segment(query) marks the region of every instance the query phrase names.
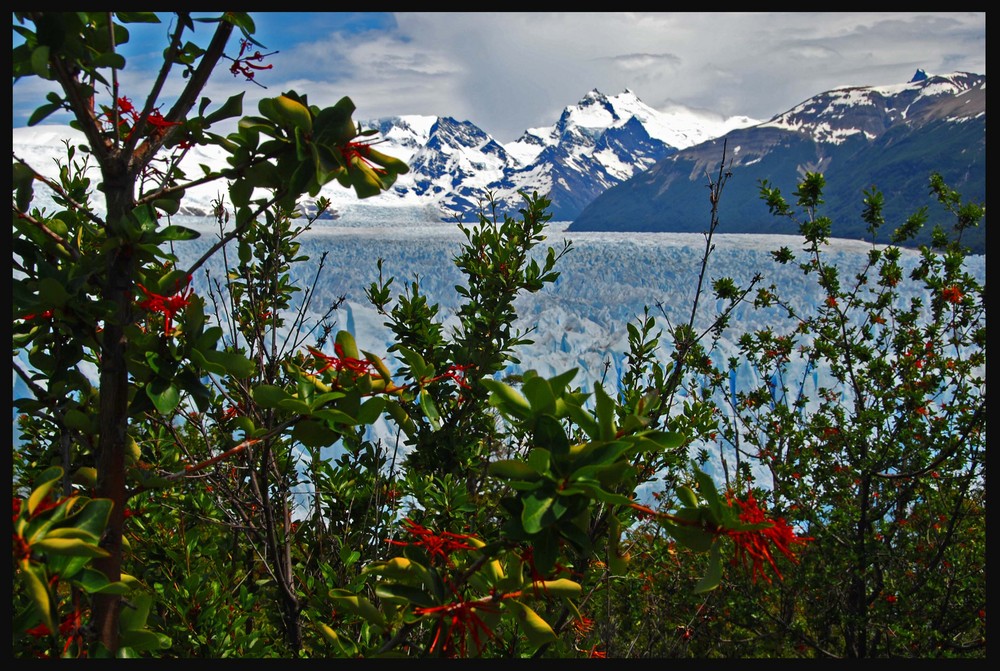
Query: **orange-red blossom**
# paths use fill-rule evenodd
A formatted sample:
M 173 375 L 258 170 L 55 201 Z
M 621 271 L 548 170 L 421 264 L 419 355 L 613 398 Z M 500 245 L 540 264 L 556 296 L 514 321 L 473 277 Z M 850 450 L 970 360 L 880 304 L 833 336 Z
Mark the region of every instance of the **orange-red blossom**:
M 497 607 L 488 600 L 475 600 L 473 601 L 462 601 L 430 607 L 416 607 L 413 613 L 419 616 L 430 615 L 439 618 L 435 630 L 435 634 L 429 649 L 430 653 L 439 652 L 447 656 L 454 656 L 457 651 L 461 657 L 465 657 L 467 650 L 467 639 L 470 632 L 477 649 L 477 655 L 481 653 L 485 640 L 479 636 L 481 632 L 487 638 L 492 638 L 494 634 L 476 613 L 477 610 L 496 612 Z M 455 648 L 457 639 L 458 649 Z
M 793 562 L 798 562 L 791 547 L 814 539 L 797 535 L 794 530 L 783 518 L 769 519 L 760 507 L 752 494 L 748 494 L 745 500 L 740 500 L 729 494 L 727 498 L 730 507 L 739 507 L 739 520 L 747 524 L 764 525 L 759 528 L 750 530 L 739 530 L 722 527 L 707 530 L 718 536 L 724 535 L 730 538 L 735 546 L 735 552 L 732 562 L 750 566 L 751 574 L 754 581 L 761 575 L 769 584 L 771 580 L 764 570 L 765 563 L 771 567 L 780 580 L 783 578 L 776 564 L 771 549 L 772 545 Z M 660 513 L 640 504 L 632 503 L 631 507 L 647 515 L 669 519 L 673 523 L 681 525 L 702 524 L 664 513 Z
M 731 496 L 729 500 L 731 507 L 734 501 L 740 509 L 739 517 L 741 521 L 750 524 L 770 524 L 762 528 L 748 531 L 726 530 L 725 534 L 732 539 L 736 547 L 736 552 L 733 559 L 734 563 L 741 561 L 744 565 L 751 564 L 751 574 L 754 581 L 761 575 L 769 584 L 772 580 L 763 570 L 765 561 L 770 565 L 779 580 L 783 578 L 775 562 L 770 548 L 772 544 L 793 563 L 798 561 L 791 548 L 795 544 L 803 544 L 813 538 L 796 535 L 793 528 L 782 518 L 768 519 L 751 493 L 748 493 L 746 500 L 742 501 Z
M 449 532 L 435 532 L 415 522 L 409 518 L 405 518 L 404 524 L 408 533 L 416 538 L 413 542 L 393 540 L 386 541 L 393 545 L 406 546 L 410 545 L 423 547 L 428 553 L 433 561 L 435 557 L 440 557 L 449 565 L 453 565 L 450 557 L 451 553 L 460 550 L 473 550 L 477 548 L 465 541 L 474 537 L 468 534 L 460 534 Z
M 345 371 L 346 370 L 351 372 L 355 378 L 368 374 L 373 370 L 373 364 L 368 361 L 346 356 L 340 343 L 336 343 L 334 348 L 337 356 L 329 356 L 316 349 L 311 346 L 307 348 L 318 360 L 324 362 L 323 366 L 317 370 L 317 374 L 321 374 L 326 371 L 332 369 L 337 372 Z
M 137 283 L 138 288 L 148 297 L 138 303 L 139 307 L 148 311 L 161 313 L 164 317 L 164 335 L 171 335 L 173 320 L 178 312 L 190 304 L 190 299 L 193 294 L 193 290 L 190 286 L 185 290 L 180 290 L 175 294 L 168 296 L 157 294 L 148 290 L 145 286 Z M 187 281 L 189 284 L 192 278 L 188 276 Z

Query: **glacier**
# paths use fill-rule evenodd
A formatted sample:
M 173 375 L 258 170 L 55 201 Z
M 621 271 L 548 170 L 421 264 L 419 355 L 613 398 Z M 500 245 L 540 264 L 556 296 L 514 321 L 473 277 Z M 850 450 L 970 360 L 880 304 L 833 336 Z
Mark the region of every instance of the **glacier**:
M 688 321 L 707 239 L 700 233 L 666 233 L 567 232 L 568 222 L 549 222 L 546 240 L 534 250 L 541 255 L 550 246 L 559 251 L 568 238 L 573 248 L 557 263 L 558 279 L 535 294 L 523 294 L 517 301 L 517 329 L 530 331 L 530 343 L 515 351 L 521 363 L 512 363 L 502 375 L 533 369 L 546 378 L 576 368 L 573 385 L 589 393 L 599 384 L 613 394 L 627 365 L 628 326 L 648 309 L 664 332 L 667 324 Z M 396 364 L 391 331 L 365 297 L 365 290 L 378 276 L 376 260 L 383 260 L 383 276 L 396 278 L 392 286 L 397 296 L 403 284 L 416 280 L 430 303 L 438 303 L 446 331 L 456 327 L 460 295 L 454 289 L 465 280 L 452 262 L 466 239 L 456 224 L 430 220 L 422 209 L 367 204 L 346 205 L 337 220 L 317 220 L 301 238 L 301 254 L 309 259 L 292 266 L 293 280 L 303 287 L 312 282 L 319 256 L 327 252 L 326 265 L 313 295 L 309 313 L 315 324 L 330 305 L 347 298 L 333 316 L 334 328 L 350 331 L 361 348 L 383 357 L 391 370 Z M 796 264 L 778 265 L 769 254 L 781 246 L 802 249 L 802 237 L 781 235 L 722 234 L 713 236 L 706 283 L 726 275 L 742 285 L 761 272 L 764 285 L 776 284 L 800 314 L 825 298 L 813 283 L 805 280 Z M 779 312 L 740 306 L 711 356 L 718 366 L 738 352 L 737 339 L 745 332 L 774 324 Z M 218 238 L 218 224 L 209 217 L 174 216 L 171 223 L 195 229 L 202 237 L 178 246 L 179 268 L 186 268 Z M 864 265 L 870 245 L 859 240 L 831 240 L 828 259 L 837 263 L 846 277 Z M 398 444 L 396 428 L 384 418 L 368 428 L 367 438 L 391 449 Z M 208 277 L 223 278 L 221 258 L 217 255 L 193 275 L 195 291 L 203 291 Z M 703 296 L 696 328 L 705 329 L 720 309 L 710 291 Z M 747 389 L 760 381 L 746 362 L 731 380 L 732 387 Z M 704 470 L 722 482 L 718 446 L 693 445 L 691 455 L 704 446 L 717 451 Z M 807 393 L 822 384 L 815 371 L 795 370 L 792 377 L 803 381 Z M 985 281 L 985 256 L 968 257 L 970 273 Z M 904 266 L 915 267 L 920 255 L 915 250 L 902 250 Z M 17 375 L 13 376 L 14 399 L 29 393 Z M 647 503 L 655 485 L 653 481 L 640 488 L 639 499 Z M 325 449 L 323 456 L 334 459 L 342 452 L 338 445 Z M 661 363 L 668 363 L 670 352 L 663 345 L 657 353 Z M 14 426 L 14 445 L 18 444 L 18 430 Z
M 520 363 L 513 363 L 498 377 L 531 369 L 547 377 L 577 368 L 573 385 L 591 393 L 597 384 L 613 395 L 627 366 L 628 339 L 627 324 L 642 316 L 647 306 L 663 332 L 667 324 L 688 321 L 707 239 L 700 233 L 659 233 L 567 232 L 568 222 L 549 222 L 546 239 L 535 251 L 541 255 L 550 246 L 559 251 L 567 238 L 573 247 L 558 263 L 559 279 L 535 294 L 523 294 L 515 304 L 518 312 L 517 329 L 530 331 L 530 343 L 515 351 Z M 335 314 L 335 328 L 350 331 L 361 348 L 384 357 L 391 370 L 397 364 L 391 352 L 392 334 L 363 292 L 378 276 L 376 261 L 382 259 L 384 277 L 395 277 L 393 288 L 397 296 L 403 284 L 417 279 L 422 294 L 441 307 L 438 315 L 448 331 L 456 326 L 460 295 L 454 289 L 465 280 L 452 262 L 466 239 L 457 226 L 426 221 L 418 210 L 364 205 L 334 221 L 318 220 L 302 239 L 301 253 L 311 258 L 292 270 L 299 283 L 311 282 L 319 255 L 328 252 L 323 277 L 316 287 L 311 311 L 315 320 L 342 296 L 347 298 Z M 804 240 L 799 236 L 775 235 L 718 234 L 713 237 L 706 284 L 724 275 L 743 285 L 757 273 L 763 274 L 763 286 L 776 285 L 800 315 L 826 298 L 795 264 L 778 265 L 769 254 L 783 245 L 801 251 Z M 740 334 L 776 324 L 778 309 L 760 310 L 748 305 L 739 307 L 711 356 L 718 366 L 737 353 Z M 845 280 L 863 267 L 871 245 L 862 241 L 835 239 L 828 246 L 828 260 L 838 264 Z M 722 306 L 709 291 L 703 297 L 695 327 L 706 329 Z M 396 431 L 390 422 L 382 420 L 368 430 L 368 437 L 390 447 L 397 443 Z M 218 227 L 207 219 L 175 218 L 174 222 L 202 231 L 204 247 L 212 242 Z M 746 389 L 759 383 L 756 371 L 745 362 L 730 381 L 733 388 Z M 816 371 L 792 369 L 790 379 L 800 380 L 807 394 L 824 383 Z M 985 256 L 968 257 L 970 272 L 985 280 Z M 704 470 L 721 481 L 721 461 L 716 453 Z M 920 257 L 916 250 L 902 250 L 904 268 L 914 268 Z M 662 345 L 657 354 L 662 364 L 668 363 L 670 351 Z M 638 495 L 645 500 L 653 484 L 648 483 Z M 340 454 L 336 446 L 325 453 L 332 458 Z M 703 446 L 693 445 L 692 456 Z M 215 277 L 220 269 L 209 267 Z

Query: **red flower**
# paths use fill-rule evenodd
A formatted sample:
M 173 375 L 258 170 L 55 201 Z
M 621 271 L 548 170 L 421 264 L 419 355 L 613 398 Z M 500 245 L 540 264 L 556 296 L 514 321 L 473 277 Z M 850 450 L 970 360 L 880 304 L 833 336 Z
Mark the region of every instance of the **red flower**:
M 386 170 L 371 163 L 367 158 L 370 154 L 371 150 L 369 143 L 359 142 L 348 142 L 341 150 L 342 155 L 346 163 L 350 164 L 353 159 L 356 158 L 363 162 L 377 174 L 387 174 Z
M 147 118 L 148 123 L 158 129 L 164 129 L 173 126 L 181 125 L 181 122 L 170 122 L 165 119 L 158 110 L 153 110 Z
M 440 557 L 449 565 L 453 565 L 450 558 L 451 553 L 460 550 L 475 550 L 476 547 L 467 543 L 466 539 L 475 538 L 468 534 L 459 534 L 448 532 L 440 532 L 436 533 L 425 527 L 414 522 L 409 517 L 404 520 L 406 531 L 418 540 L 411 542 L 388 539 L 389 544 L 404 546 L 417 546 L 425 548 L 433 561 L 435 557 Z
M 435 630 L 435 634 L 429 649 L 430 653 L 439 652 L 449 657 L 455 656 L 456 651 L 465 658 L 467 650 L 467 638 L 470 633 L 479 655 L 485 642 L 480 637 L 480 632 L 485 633 L 487 638 L 492 638 L 494 634 L 476 613 L 476 610 L 496 612 L 496 607 L 487 602 L 479 601 L 459 601 L 454 603 L 430 607 L 415 607 L 414 614 L 420 616 L 429 615 L 439 618 Z M 455 649 L 456 637 L 458 642 L 458 650 Z
M 952 285 L 942 290 L 941 295 L 945 300 L 953 304 L 957 304 L 961 302 L 963 295 L 960 289 L 957 285 Z
M 242 74 L 246 77 L 247 81 L 253 81 L 255 76 L 255 70 L 265 70 L 273 68 L 273 64 L 262 65 L 254 62 L 261 62 L 267 56 L 273 55 L 274 52 L 267 54 L 263 54 L 259 51 L 255 51 L 252 55 L 244 56 L 244 54 L 251 44 L 249 40 L 242 39 L 240 43 L 240 52 L 236 59 L 233 59 L 233 64 L 230 68 L 230 72 L 235 76 Z
M 573 628 L 577 633 L 577 636 L 583 636 L 589 633 L 593 629 L 594 623 L 593 619 L 582 616 L 579 618 L 574 619 L 572 624 Z
M 754 581 L 761 575 L 769 584 L 771 580 L 764 571 L 764 563 L 768 563 L 780 580 L 782 577 L 770 549 L 771 543 L 791 561 L 797 562 L 792 550 L 792 544 L 800 544 L 813 539 L 809 537 L 797 536 L 792 528 L 781 517 L 770 521 L 759 506 L 752 494 L 748 494 L 746 500 L 731 499 L 730 504 L 734 501 L 740 507 L 739 520 L 749 524 L 770 524 L 762 528 L 748 531 L 726 530 L 725 532 L 733 541 L 736 547 L 733 563 L 740 561 L 745 565 L 749 562 L 751 566 L 751 574 Z
M 598 650 L 598 645 L 594 645 L 591 649 L 588 654 L 588 658 L 607 658 L 607 652 Z
M 465 389 L 471 389 L 465 378 L 465 371 L 473 367 L 472 364 L 458 365 L 460 364 L 453 364 L 439 377 L 452 379 L 454 381 L 461 387 Z
M 345 356 L 342 346 L 338 342 L 334 347 L 337 356 L 333 357 L 326 355 L 312 347 L 307 348 L 319 361 L 325 362 L 325 365 L 316 372 L 320 374 L 328 370 L 332 369 L 338 372 L 346 370 L 351 372 L 355 378 L 362 375 L 368 374 L 372 371 L 373 364 L 366 360 L 361 360 Z
M 118 106 L 119 116 L 118 126 L 122 126 L 131 121 L 132 127 L 129 131 L 128 135 L 138 127 L 142 119 L 140 114 L 128 97 L 121 97 L 116 100 Z M 174 126 L 181 125 L 181 122 L 172 122 L 168 121 L 163 117 L 158 108 L 154 108 L 146 118 L 147 122 L 156 129 L 164 129 Z
M 164 334 L 169 336 L 172 332 L 172 326 L 173 320 L 177 313 L 190 304 L 190 299 L 193 294 L 193 289 L 189 287 L 185 290 L 181 290 L 170 296 L 164 296 L 152 292 L 142 285 L 137 283 L 137 287 L 148 297 L 137 304 L 139 307 L 152 312 L 160 312 L 164 317 Z M 187 282 L 192 280 L 188 275 Z

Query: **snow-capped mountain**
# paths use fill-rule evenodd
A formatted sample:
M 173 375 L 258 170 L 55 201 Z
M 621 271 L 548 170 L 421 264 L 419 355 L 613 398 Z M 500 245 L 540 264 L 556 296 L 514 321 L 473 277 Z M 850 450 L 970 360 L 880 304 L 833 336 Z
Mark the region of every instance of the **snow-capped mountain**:
M 596 197 L 573 222 L 569 230 L 630 230 L 696 232 L 705 229 L 710 210 L 707 189 L 708 177 L 717 175 L 725 142 L 727 167 L 731 164 L 732 175 L 725 187 L 720 203 L 721 231 L 739 233 L 798 233 L 793 223 L 772 218 L 758 196 L 759 181 L 766 179 L 790 197 L 804 172 L 822 172 L 826 179 L 824 214 L 833 219 L 835 237 L 865 237 L 865 226 L 861 220 L 863 191 L 875 185 L 885 194 L 885 217 L 893 229 L 920 206 L 932 205 L 931 214 L 939 213 L 928 199 L 928 182 L 931 172 L 940 172 L 946 183 L 967 198 L 985 203 L 985 154 L 986 76 L 961 72 L 944 75 L 928 75 L 920 70 L 908 83 L 889 86 L 844 87 L 822 93 L 763 123 L 737 129 L 668 156 L 649 169 Z M 962 241 L 981 253 L 985 247 L 984 227 L 968 232 Z
M 680 150 L 759 121 L 743 116 L 724 117 L 674 104 L 662 112 L 645 104 L 630 90 L 608 97 L 594 88 L 576 104 L 567 106 L 553 126 L 528 129 L 517 140 L 503 145 L 473 123 L 449 117 L 406 115 L 360 121 L 362 128 L 378 130 L 379 150 L 408 162 L 411 171 L 401 176 L 389 191 L 363 203 L 420 208 L 430 220 L 445 221 L 474 218 L 485 201 L 487 190 L 493 193 L 500 210 L 518 210 L 523 204 L 518 191 L 546 193 L 553 202 L 550 212 L 555 220 L 570 221 L 597 195 L 647 169 L 658 160 Z M 14 148 L 29 156 L 34 155 L 50 168 L 61 147 L 60 138 L 82 143 L 82 135 L 66 126 L 44 126 L 31 129 L 14 129 Z M 186 195 L 181 214 L 200 215 L 211 212 L 211 203 L 220 191 L 219 184 L 192 188 Z M 181 164 L 191 174 L 201 174 L 198 165 L 224 166 L 224 154 L 215 147 L 204 147 Z M 331 183 L 320 193 L 332 201 L 334 211 L 351 208 L 358 202 L 352 192 Z
M 598 194 L 640 172 L 679 149 L 716 137 L 732 129 L 755 124 L 753 119 L 740 116 L 728 119 L 678 106 L 665 111 L 653 110 L 629 90 L 609 97 L 594 88 L 576 105 L 567 106 L 553 126 L 528 129 L 516 141 L 503 145 L 469 121 L 458 121 L 450 117 L 399 117 L 376 119 L 361 125 L 377 129 L 386 142 L 385 151 L 409 161 L 411 173 L 401 176 L 384 200 L 435 205 L 445 218 L 475 215 L 483 203 L 488 190 L 502 209 L 518 209 L 522 203 L 518 191 L 546 193 L 553 202 L 550 210 L 556 220 L 569 220 Z

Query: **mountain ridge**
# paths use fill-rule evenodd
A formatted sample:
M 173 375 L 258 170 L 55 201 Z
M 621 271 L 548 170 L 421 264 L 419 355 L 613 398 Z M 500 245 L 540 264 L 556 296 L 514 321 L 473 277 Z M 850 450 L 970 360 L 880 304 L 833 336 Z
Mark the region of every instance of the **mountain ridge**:
M 875 185 L 884 193 L 887 228 L 878 241 L 887 242 L 889 232 L 920 206 L 929 205 L 932 222 L 948 222 L 941 207 L 928 199 L 930 172 L 939 172 L 947 184 L 969 199 L 985 203 L 985 75 L 958 72 L 947 75 L 923 75 L 901 85 L 844 87 L 820 93 L 763 123 L 734 130 L 722 136 L 679 151 L 640 174 L 597 195 L 570 224 L 568 231 L 638 231 L 693 232 L 704 229 L 711 209 L 706 188 L 709 176 L 717 174 L 725 150 L 726 167 L 732 175 L 720 202 L 721 232 L 797 234 L 795 223 L 773 218 L 759 198 L 759 184 L 764 178 L 790 198 L 804 172 L 822 172 L 826 178 L 825 204 L 821 212 L 833 220 L 833 236 L 861 239 L 868 237 L 861 215 L 863 191 Z M 967 232 L 963 242 L 976 253 L 985 253 L 985 225 Z M 932 231 L 928 225 L 914 242 L 928 243 Z
M 849 86 L 822 92 L 763 122 L 740 115 L 727 118 L 678 105 L 653 110 L 628 88 L 612 97 L 592 88 L 575 104 L 566 106 L 552 125 L 528 129 L 513 142 L 501 143 L 473 123 L 445 116 L 402 115 L 362 121 L 362 127 L 376 130 L 380 150 L 406 161 L 412 169 L 385 193 L 364 202 L 338 185 L 329 185 L 319 194 L 330 199 L 334 212 L 372 205 L 418 209 L 428 222 L 473 221 L 492 192 L 499 212 L 518 210 L 523 204 L 519 191 L 548 194 L 554 221 L 570 221 L 569 231 L 650 231 L 703 232 L 710 212 L 706 186 L 708 176 L 717 173 L 724 146 L 734 175 L 720 201 L 721 232 L 798 234 L 795 225 L 773 219 L 759 199 L 757 181 L 767 179 L 790 196 L 804 171 L 825 172 L 828 187 L 825 212 L 835 221 L 834 236 L 860 239 L 866 237 L 860 219 L 862 191 L 875 183 L 886 195 L 886 215 L 893 228 L 927 199 L 927 182 L 931 169 L 941 172 L 947 183 L 968 198 L 985 200 L 985 74 L 930 75 L 920 70 L 908 83 L 886 86 Z M 14 150 L 51 177 L 63 136 L 83 143 L 83 136 L 64 125 L 13 130 Z M 180 214 L 204 216 L 210 213 L 220 185 L 211 184 L 189 189 Z M 201 174 L 200 165 L 223 167 L 224 155 L 218 147 L 198 147 L 181 164 L 188 174 Z M 969 234 L 974 252 L 985 253 L 985 234 L 982 228 Z M 305 212 L 315 208 L 310 202 L 303 202 Z

